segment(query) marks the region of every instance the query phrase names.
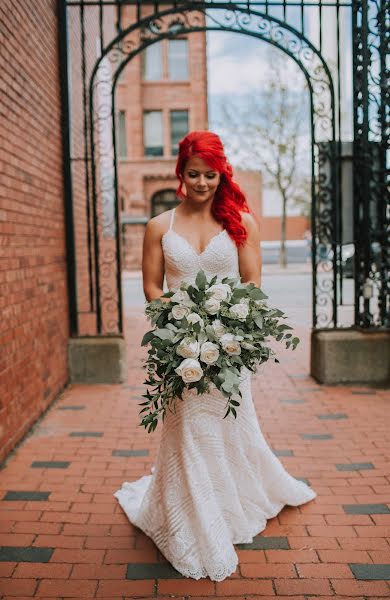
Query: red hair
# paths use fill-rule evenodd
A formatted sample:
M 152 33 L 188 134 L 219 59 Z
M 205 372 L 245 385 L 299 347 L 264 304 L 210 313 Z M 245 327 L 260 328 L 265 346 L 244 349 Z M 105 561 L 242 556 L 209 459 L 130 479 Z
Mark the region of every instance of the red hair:
M 233 170 L 226 157 L 223 145 L 218 135 L 208 131 L 192 131 L 179 144 L 179 150 L 176 168 L 176 174 L 180 182 L 176 193 L 179 198 L 185 198 L 183 191 L 183 174 L 185 166 L 190 157 L 195 156 L 199 157 L 213 169 L 220 173 L 221 178 L 213 200 L 211 210 L 215 219 L 224 226 L 230 236 L 235 242 L 237 246 L 242 245 L 247 239 L 247 231 L 241 220 L 241 212 L 250 212 L 245 196 L 238 185 L 233 179 Z

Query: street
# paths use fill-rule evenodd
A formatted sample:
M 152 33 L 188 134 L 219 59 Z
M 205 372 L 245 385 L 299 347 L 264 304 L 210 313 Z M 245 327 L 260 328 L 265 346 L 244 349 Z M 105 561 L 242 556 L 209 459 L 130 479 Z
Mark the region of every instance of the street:
M 297 240 L 287 241 L 286 244 L 287 262 L 289 265 L 301 263 L 306 263 L 308 252 L 307 246 L 304 242 Z M 280 242 L 263 242 L 261 245 L 262 260 L 264 264 L 279 264 Z
M 263 264 L 262 289 L 269 297 L 268 303 L 277 307 L 286 313 L 291 323 L 308 327 L 312 325 L 312 278 L 310 266 L 306 264 L 300 265 L 289 265 L 285 271 L 276 265 Z M 142 288 L 141 272 L 123 273 L 123 301 L 125 310 L 143 306 L 145 300 Z M 343 283 L 343 305 L 339 307 L 339 313 L 340 325 L 348 326 L 352 323 L 353 315 L 352 305 L 353 295 L 353 280 L 346 279 Z M 324 281 L 324 276 L 319 273 L 319 282 Z M 326 285 L 320 287 L 327 288 Z

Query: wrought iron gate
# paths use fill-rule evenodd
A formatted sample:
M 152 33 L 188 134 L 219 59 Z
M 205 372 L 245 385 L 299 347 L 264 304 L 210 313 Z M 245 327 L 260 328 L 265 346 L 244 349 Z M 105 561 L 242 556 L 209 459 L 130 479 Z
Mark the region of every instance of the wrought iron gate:
M 389 198 L 387 184 L 389 156 L 389 91 L 386 66 L 389 34 L 389 0 L 271 0 L 240 2 L 170 2 L 119 0 L 59 0 L 60 36 L 68 42 L 62 53 L 62 86 L 64 107 L 69 106 L 67 137 L 65 145 L 68 221 L 68 246 L 75 251 L 69 253 L 74 284 L 71 290 L 72 335 L 119 335 L 123 333 L 117 153 L 115 118 L 115 86 L 125 65 L 148 46 L 165 39 L 200 31 L 227 31 L 249 36 L 277 47 L 297 63 L 305 76 L 310 94 L 311 123 L 313 315 L 313 328 L 359 327 L 380 329 L 390 327 L 389 236 Z M 346 320 L 345 279 L 343 272 L 342 247 L 347 240 L 354 246 L 354 286 L 352 320 Z M 348 145 L 352 147 L 353 194 L 348 184 L 348 172 L 345 168 Z M 354 224 L 348 235 L 348 208 Z M 133 11 L 132 19 L 123 16 L 129 6 Z M 350 78 L 351 88 L 345 87 L 344 78 Z

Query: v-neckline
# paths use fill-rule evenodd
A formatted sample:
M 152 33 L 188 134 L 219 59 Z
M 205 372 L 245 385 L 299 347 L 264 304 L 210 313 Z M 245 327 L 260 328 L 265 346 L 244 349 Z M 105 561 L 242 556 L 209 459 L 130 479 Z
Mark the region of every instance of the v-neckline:
M 219 232 L 210 238 L 203 251 L 199 253 L 196 250 L 192 244 L 182 235 L 178 233 L 178 232 L 171 228 L 164 234 L 164 238 L 169 232 L 175 233 L 174 234 L 182 239 L 193 252 L 197 257 L 199 257 L 203 256 L 208 249 L 210 245 L 213 241 L 214 240 L 226 232 L 226 229 L 224 229 Z

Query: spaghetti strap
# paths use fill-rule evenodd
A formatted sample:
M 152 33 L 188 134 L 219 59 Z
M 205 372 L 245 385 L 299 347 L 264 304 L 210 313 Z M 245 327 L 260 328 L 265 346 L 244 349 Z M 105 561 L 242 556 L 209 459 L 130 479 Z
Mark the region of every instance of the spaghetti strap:
M 175 209 L 174 207 L 171 212 L 171 216 L 169 230 L 171 230 L 173 225 Z

